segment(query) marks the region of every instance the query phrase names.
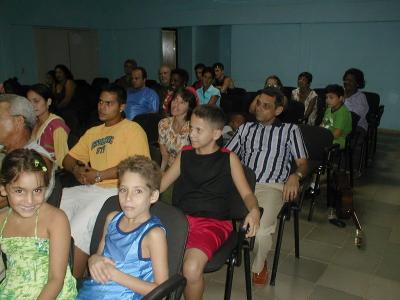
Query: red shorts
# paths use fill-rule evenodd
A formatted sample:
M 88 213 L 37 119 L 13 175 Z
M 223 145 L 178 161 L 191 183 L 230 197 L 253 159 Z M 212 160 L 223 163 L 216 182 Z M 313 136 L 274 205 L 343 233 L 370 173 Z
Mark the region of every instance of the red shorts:
M 232 222 L 231 220 L 220 220 L 211 218 L 203 217 L 195 217 L 187 215 L 187 219 L 189 224 L 189 228 L 188 237 L 186 245 L 186 249 L 192 248 L 196 248 L 204 252 L 210 261 L 214 254 L 220 247 L 228 238 L 233 229 Z

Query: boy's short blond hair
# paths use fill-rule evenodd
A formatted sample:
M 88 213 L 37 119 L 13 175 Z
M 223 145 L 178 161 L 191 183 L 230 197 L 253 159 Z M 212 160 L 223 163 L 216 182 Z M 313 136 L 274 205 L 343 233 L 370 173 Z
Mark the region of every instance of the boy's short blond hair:
M 138 174 L 142 177 L 151 191 L 159 190 L 160 188 L 162 174 L 160 168 L 157 163 L 153 161 L 147 157 L 140 155 L 135 155 L 128 158 L 120 162 L 117 168 L 118 178 L 119 181 L 126 172 L 130 172 Z

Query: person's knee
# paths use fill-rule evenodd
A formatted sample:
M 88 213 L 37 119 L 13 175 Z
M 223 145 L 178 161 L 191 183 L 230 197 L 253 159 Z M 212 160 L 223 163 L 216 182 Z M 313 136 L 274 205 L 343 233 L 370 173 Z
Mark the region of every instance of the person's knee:
M 203 275 L 204 267 L 200 262 L 200 261 L 193 259 L 187 259 L 184 261 L 183 268 L 183 273 L 185 277 L 188 281 L 189 283 L 194 282 L 201 280 Z

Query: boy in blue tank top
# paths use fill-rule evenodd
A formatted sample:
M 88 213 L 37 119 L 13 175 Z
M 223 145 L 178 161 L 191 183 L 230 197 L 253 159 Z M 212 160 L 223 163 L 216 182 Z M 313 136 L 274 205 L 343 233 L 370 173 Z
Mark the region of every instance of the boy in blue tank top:
M 247 237 L 254 236 L 259 227 L 260 215 L 257 200 L 248 183 L 240 161 L 236 154 L 218 146 L 217 141 L 221 136 L 225 120 L 223 112 L 216 106 L 201 105 L 195 108 L 192 114 L 190 124 L 190 134 L 191 146 L 184 147 L 172 165 L 164 175 L 161 184 L 161 192 L 174 182 L 173 204 L 181 209 L 186 214 L 189 224 L 189 231 L 183 266 L 183 274 L 187 280 L 187 285 L 184 292 L 185 299 L 202 299 L 204 288 L 203 272 L 206 265 L 213 255 L 228 238 L 232 230 L 232 223 L 230 219 L 230 194 L 235 185 L 249 212 L 244 221 L 244 227 L 248 227 Z
M 150 215 L 150 206 L 158 200 L 161 177 L 161 171 L 157 164 L 144 156 L 133 156 L 122 161 L 118 167 L 118 183 L 119 201 L 122 211 L 110 213 L 107 217 L 102 237 L 97 253 L 89 257 L 90 280 L 85 280 L 76 299 L 94 299 L 98 300 L 113 299 L 140 299 L 160 284 L 168 279 L 167 245 L 165 230 L 158 218 Z

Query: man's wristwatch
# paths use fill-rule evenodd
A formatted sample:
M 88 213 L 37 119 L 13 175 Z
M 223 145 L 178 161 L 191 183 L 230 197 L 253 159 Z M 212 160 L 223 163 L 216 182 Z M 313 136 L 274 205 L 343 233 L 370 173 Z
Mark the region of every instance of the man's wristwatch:
M 102 181 L 101 174 L 98 170 L 96 173 L 95 179 L 95 183 L 100 183 Z
M 299 177 L 299 180 L 301 180 L 305 177 L 304 176 L 301 172 L 298 171 L 294 173 Z

